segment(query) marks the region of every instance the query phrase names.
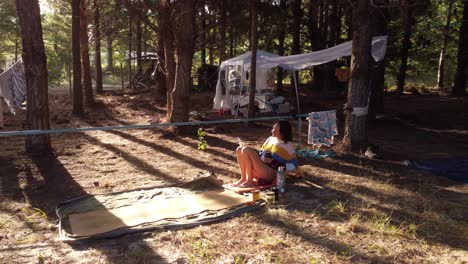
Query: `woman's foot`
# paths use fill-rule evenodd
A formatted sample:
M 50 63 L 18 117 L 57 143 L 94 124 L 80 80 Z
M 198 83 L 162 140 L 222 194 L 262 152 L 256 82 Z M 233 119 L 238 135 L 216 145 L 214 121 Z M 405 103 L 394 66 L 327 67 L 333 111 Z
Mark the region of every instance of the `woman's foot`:
M 244 181 L 246 180 L 241 179 L 240 180 L 232 184 L 232 186 L 236 187 L 246 182 Z
M 244 182 L 244 183 L 237 185 L 237 187 L 244 188 L 254 187 L 255 186 L 253 182 L 249 183 L 250 182 Z

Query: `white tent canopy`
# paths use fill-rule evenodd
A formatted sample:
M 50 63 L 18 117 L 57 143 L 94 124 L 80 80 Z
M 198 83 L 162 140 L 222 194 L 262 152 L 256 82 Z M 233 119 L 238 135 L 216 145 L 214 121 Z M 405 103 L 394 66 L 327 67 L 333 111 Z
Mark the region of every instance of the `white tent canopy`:
M 287 70 L 296 71 L 306 69 L 316 65 L 323 64 L 337 59 L 341 57 L 350 56 L 352 51 L 352 40 L 327 49 L 314 52 L 288 56 L 278 56 L 274 54 L 259 50 L 257 52 L 257 64 L 256 66 L 260 71 L 280 67 Z M 214 109 L 231 109 L 232 107 L 231 95 L 226 92 L 223 95 L 223 88 L 221 85 L 221 72 L 229 66 L 240 66 L 242 69 L 242 75 L 241 80 L 245 79 L 245 72 L 250 69 L 251 59 L 251 51 L 222 62 L 220 68 L 220 74 L 216 88 L 216 94 L 214 100 Z M 381 61 L 385 56 L 387 44 L 387 36 L 381 36 L 372 38 L 372 46 L 371 53 L 375 61 Z M 296 95 L 297 93 L 297 81 L 295 79 L 295 83 Z

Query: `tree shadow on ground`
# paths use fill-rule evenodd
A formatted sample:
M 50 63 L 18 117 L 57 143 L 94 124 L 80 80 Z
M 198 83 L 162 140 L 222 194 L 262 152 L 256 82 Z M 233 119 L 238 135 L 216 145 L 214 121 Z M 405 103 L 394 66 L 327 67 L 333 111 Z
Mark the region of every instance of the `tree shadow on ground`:
M 92 144 L 100 146 L 103 148 L 112 152 L 116 155 L 121 157 L 130 163 L 134 165 L 135 168 L 151 175 L 161 178 L 169 183 L 181 183 L 181 181 L 174 177 L 166 174 L 161 171 L 145 161 L 140 159 L 121 149 L 116 147 L 111 144 L 104 143 L 98 139 L 93 137 L 86 134 L 82 134 L 83 138 Z M 122 132 L 117 132 L 126 135 L 128 135 Z M 109 133 L 113 133 L 117 131 L 112 131 Z
M 21 190 L 18 176 L 19 172 L 18 168 L 14 166 L 15 165 L 11 162 L 15 159 L 11 157 L 0 156 L 0 196 L 3 201 L 9 200 L 20 201 L 22 200 L 23 196 L 21 193 Z
M 72 176 L 55 155 L 42 157 L 31 157 L 32 161 L 38 170 L 38 174 L 32 173 L 30 167 L 26 167 L 26 178 L 27 186 L 25 190 L 26 199 L 31 207 L 40 209 L 46 213 L 50 221 L 55 221 L 57 216 L 53 217 L 56 206 L 61 202 L 77 197 L 86 196 L 87 192 L 74 180 Z M 158 261 L 162 258 L 152 250 L 151 246 L 142 241 L 140 237 L 134 237 L 140 245 L 137 251 L 127 249 L 123 251 L 127 254 L 136 254 L 136 258 L 140 253 L 142 248 L 144 248 L 144 257 L 149 259 Z M 108 240 L 103 240 L 95 244 L 82 244 L 76 248 L 76 244 L 70 244 L 74 250 L 83 250 L 89 248 L 97 249 L 105 254 L 109 252 L 107 244 Z M 109 260 L 113 263 L 121 263 L 121 258 L 113 255 L 108 255 Z M 127 262 L 132 264 L 132 261 Z
M 418 182 L 409 184 L 418 186 L 406 186 L 404 182 L 400 182 L 396 185 L 396 189 L 404 189 L 416 195 L 418 201 L 411 201 L 412 197 L 406 197 L 398 193 L 388 194 L 379 192 L 362 185 L 357 185 L 341 179 L 339 184 L 347 191 L 342 191 L 324 186 L 333 186 L 332 181 L 336 180 L 315 176 L 307 171 L 304 179 L 295 179 L 288 188 L 288 192 L 297 193 L 297 197 L 289 196 L 297 201 L 288 204 L 288 209 L 316 213 L 324 219 L 335 221 L 347 221 L 352 214 L 358 214 L 370 219 L 379 214 L 392 217 L 388 224 L 399 226 L 415 223 L 419 228 L 418 235 L 428 241 L 448 245 L 455 248 L 468 249 L 468 241 L 465 235 L 466 220 L 468 209 L 468 195 L 444 189 L 436 188 L 432 182 Z M 340 212 L 328 215 L 329 210 L 333 209 L 340 203 L 346 206 L 346 212 Z M 303 201 L 308 201 L 312 200 L 314 208 L 310 208 L 311 204 Z M 452 219 L 447 222 L 446 217 Z M 450 208 L 443 206 L 448 204 Z M 447 215 L 457 215 L 453 217 Z M 364 178 L 367 176 L 359 176 Z M 450 210 L 454 210 L 453 214 Z
M 29 204 L 33 207 L 39 208 L 45 212 L 46 212 L 49 217 L 55 214 L 55 207 L 62 201 L 81 196 L 87 195 L 87 193 L 80 184 L 75 181 L 72 176 L 54 154 L 47 156 L 31 156 L 31 160 L 37 169 L 39 173 L 32 173 L 33 168 L 30 164 L 26 165 L 26 178 L 25 197 Z
M 176 159 L 184 162 L 191 165 L 203 170 L 210 170 L 218 174 L 225 174 L 228 172 L 221 168 L 216 167 L 212 166 L 207 163 L 203 161 L 198 160 L 188 155 L 185 155 L 173 150 L 173 149 L 159 145 L 155 143 L 143 140 L 132 135 L 119 131 L 110 131 L 108 132 L 119 136 L 133 142 L 149 147 L 156 151 L 163 153 Z

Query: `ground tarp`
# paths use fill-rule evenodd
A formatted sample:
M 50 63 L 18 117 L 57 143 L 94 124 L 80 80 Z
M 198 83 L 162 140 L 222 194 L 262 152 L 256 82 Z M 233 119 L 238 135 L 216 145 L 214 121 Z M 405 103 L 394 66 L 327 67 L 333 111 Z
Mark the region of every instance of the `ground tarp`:
M 442 159 L 438 159 L 416 160 L 409 160 L 405 161 L 406 164 L 420 170 L 428 171 L 436 175 L 445 177 L 454 180 L 463 182 L 468 183 L 468 158 L 446 158 Z
M 168 229 L 189 227 L 221 220 L 258 209 L 263 205 L 263 200 L 250 205 L 251 198 L 223 189 L 220 183 L 212 176 L 199 178 L 195 181 L 180 186 L 161 187 L 108 194 L 82 197 L 61 203 L 57 207 L 56 212 L 59 218 L 59 233 L 62 241 L 73 241 L 87 239 L 116 237 L 123 234 L 156 229 Z

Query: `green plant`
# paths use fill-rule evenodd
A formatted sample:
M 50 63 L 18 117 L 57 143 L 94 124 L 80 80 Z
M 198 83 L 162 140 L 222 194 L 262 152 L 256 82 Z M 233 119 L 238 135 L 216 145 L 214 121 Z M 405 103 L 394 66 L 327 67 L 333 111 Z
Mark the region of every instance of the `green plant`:
M 214 257 L 212 252 L 211 251 L 211 241 L 210 241 L 206 239 L 198 239 L 194 238 L 191 243 L 192 247 L 192 251 L 189 255 L 189 263 L 212 263 L 212 261 Z
M 340 218 L 346 215 L 347 210 L 346 207 L 347 201 L 343 201 L 333 200 L 326 204 L 324 210 L 325 208 L 325 212 L 324 217 L 328 216 Z
M 206 139 L 205 140 L 206 133 L 207 132 L 203 131 L 203 128 L 199 128 L 197 131 L 198 145 L 198 150 L 206 150 L 206 149 L 208 145 Z
M 234 264 L 240 264 L 245 263 L 245 256 L 243 255 L 236 255 L 234 258 Z
M 38 261 L 39 264 L 41 264 L 45 262 L 45 257 L 41 254 L 40 253 L 37 257 Z

